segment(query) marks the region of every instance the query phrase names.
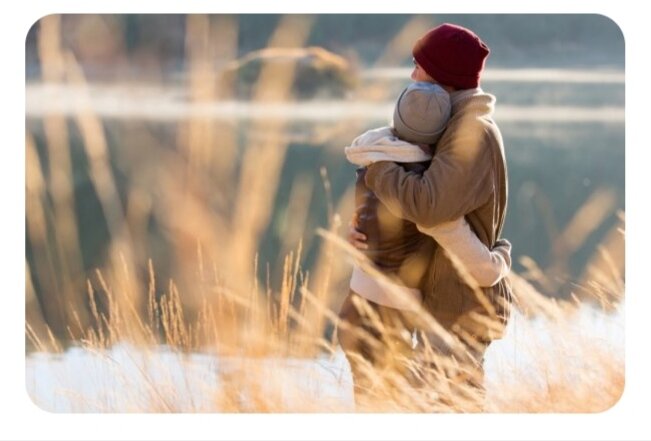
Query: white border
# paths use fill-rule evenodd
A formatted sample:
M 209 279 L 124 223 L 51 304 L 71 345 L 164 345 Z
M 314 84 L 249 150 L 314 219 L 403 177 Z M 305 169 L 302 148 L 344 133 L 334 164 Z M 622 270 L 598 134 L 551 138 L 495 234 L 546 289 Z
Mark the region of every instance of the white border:
M 575 2 L 553 0 L 521 2 L 500 1 L 426 2 L 415 0 L 359 2 L 332 0 L 307 7 L 307 2 L 238 1 L 234 2 L 195 0 L 191 2 L 118 0 L 103 2 L 42 0 L 6 4 L 2 19 L 2 101 L 4 105 L 1 170 L 1 206 L 5 208 L 2 218 L 2 293 L 4 300 L 0 309 L 0 332 L 3 363 L 0 380 L 0 438 L 23 439 L 288 439 L 505 439 L 641 439 L 651 437 L 651 426 L 644 416 L 648 414 L 651 371 L 649 360 L 650 293 L 642 278 L 647 269 L 649 258 L 642 251 L 648 247 L 648 188 L 646 153 L 651 147 L 645 128 L 649 98 L 649 53 L 648 16 L 642 7 L 607 1 Z M 624 396 L 614 408 L 601 414 L 583 415 L 260 415 L 75 415 L 49 414 L 35 407 L 26 394 L 24 382 L 24 248 L 24 40 L 30 25 L 44 15 L 64 12 L 93 12 L 240 13 L 244 12 L 375 13 L 600 13 L 613 19 L 623 30 L 626 41 L 626 182 L 627 245 L 626 388 Z

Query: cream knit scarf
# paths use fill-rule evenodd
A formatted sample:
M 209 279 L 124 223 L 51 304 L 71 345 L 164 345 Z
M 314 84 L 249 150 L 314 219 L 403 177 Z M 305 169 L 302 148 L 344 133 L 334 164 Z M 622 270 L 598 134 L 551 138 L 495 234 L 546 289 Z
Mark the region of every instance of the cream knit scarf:
M 366 132 L 354 139 L 350 146 L 345 147 L 345 153 L 348 161 L 356 165 L 363 166 L 367 166 L 374 162 L 383 161 L 388 161 L 406 163 L 420 162 L 427 161 L 432 159 L 432 155 L 424 151 L 417 145 L 399 139 L 392 131 L 391 127 L 380 127 L 382 128 L 373 129 Z M 451 93 L 451 100 L 453 107 L 465 100 L 472 97 L 486 95 L 481 88 L 475 88 L 456 91 Z
M 405 163 L 409 163 L 427 161 L 432 159 L 432 155 L 424 151 L 417 145 L 401 140 L 394 135 L 390 127 L 384 127 L 376 129 L 370 130 L 357 137 L 349 146 L 345 147 L 345 153 L 348 160 L 352 163 L 361 166 L 366 166 L 372 163 L 380 161 L 388 161 Z

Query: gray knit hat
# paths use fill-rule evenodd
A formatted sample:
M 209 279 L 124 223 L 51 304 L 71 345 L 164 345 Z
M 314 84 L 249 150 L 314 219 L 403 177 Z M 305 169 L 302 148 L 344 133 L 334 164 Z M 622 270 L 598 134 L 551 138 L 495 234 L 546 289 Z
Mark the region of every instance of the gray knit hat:
M 396 104 L 393 117 L 393 126 L 400 138 L 409 142 L 423 144 L 433 144 L 437 142 L 446 127 L 451 111 L 450 95 L 439 85 L 426 82 L 415 82 L 408 86 L 401 94 Z

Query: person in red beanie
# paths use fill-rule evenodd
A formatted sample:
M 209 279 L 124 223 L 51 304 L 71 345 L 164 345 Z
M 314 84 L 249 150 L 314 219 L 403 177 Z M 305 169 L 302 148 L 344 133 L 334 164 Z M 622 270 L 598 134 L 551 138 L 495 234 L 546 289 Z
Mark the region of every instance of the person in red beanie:
M 488 46 L 476 35 L 471 31 L 462 27 L 445 23 L 431 30 L 418 40 L 414 46 L 412 51 L 417 67 L 416 71 L 425 73 L 432 82 L 447 86 L 453 90 L 478 88 L 481 74 L 484 68 L 485 61 L 490 52 Z
M 425 233 L 438 225 L 464 216 L 482 242 L 491 249 L 500 238 L 505 219 L 508 191 L 507 170 L 502 136 L 492 117 L 496 99 L 479 88 L 481 77 L 490 49 L 474 32 L 460 26 L 445 23 L 424 34 L 413 46 L 414 69 L 410 77 L 415 81 L 425 81 L 441 85 L 450 95 L 452 108 L 448 126 L 436 145 L 435 154 L 428 169 L 421 174 L 408 171 L 393 162 L 381 161 L 368 165 L 365 178 L 366 185 L 391 211 L 414 223 Z M 420 319 L 418 347 L 433 349 L 436 356 L 414 353 L 414 359 L 420 360 L 421 370 L 416 376 L 421 383 L 435 387 L 441 383 L 448 392 L 447 396 L 438 390 L 440 400 L 460 410 L 478 410 L 472 404 L 482 405 L 483 387 L 483 356 L 490 342 L 502 336 L 509 316 L 512 293 L 508 280 L 504 278 L 494 286 L 480 288 L 459 265 L 457 260 L 433 240 L 434 247 L 428 273 L 421 283 L 422 312 L 434 318 L 444 331 Z M 367 239 L 353 218 L 348 240 L 359 249 L 365 249 Z M 440 372 L 445 372 L 446 381 L 440 382 Z

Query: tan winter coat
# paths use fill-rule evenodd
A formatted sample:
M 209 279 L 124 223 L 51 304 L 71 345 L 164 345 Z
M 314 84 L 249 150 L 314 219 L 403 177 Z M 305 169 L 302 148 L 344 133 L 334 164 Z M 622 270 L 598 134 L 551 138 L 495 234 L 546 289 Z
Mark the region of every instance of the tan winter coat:
M 447 128 L 437 145 L 436 152 L 430 166 L 423 174 L 411 173 L 393 162 L 378 162 L 369 166 L 366 175 L 366 184 L 391 211 L 425 229 L 464 216 L 482 242 L 492 248 L 500 237 L 504 222 L 507 203 L 507 173 L 502 136 L 492 117 L 496 98 L 478 89 L 471 89 L 452 93 L 452 115 Z M 482 340 L 490 340 L 501 337 L 509 312 L 511 289 L 506 278 L 491 288 L 482 288 L 487 303 L 463 279 L 441 247 L 433 241 L 434 250 L 429 273 L 422 281 L 423 307 L 447 329 L 454 331 L 465 331 Z M 486 325 L 486 317 L 497 318 L 498 327 Z

